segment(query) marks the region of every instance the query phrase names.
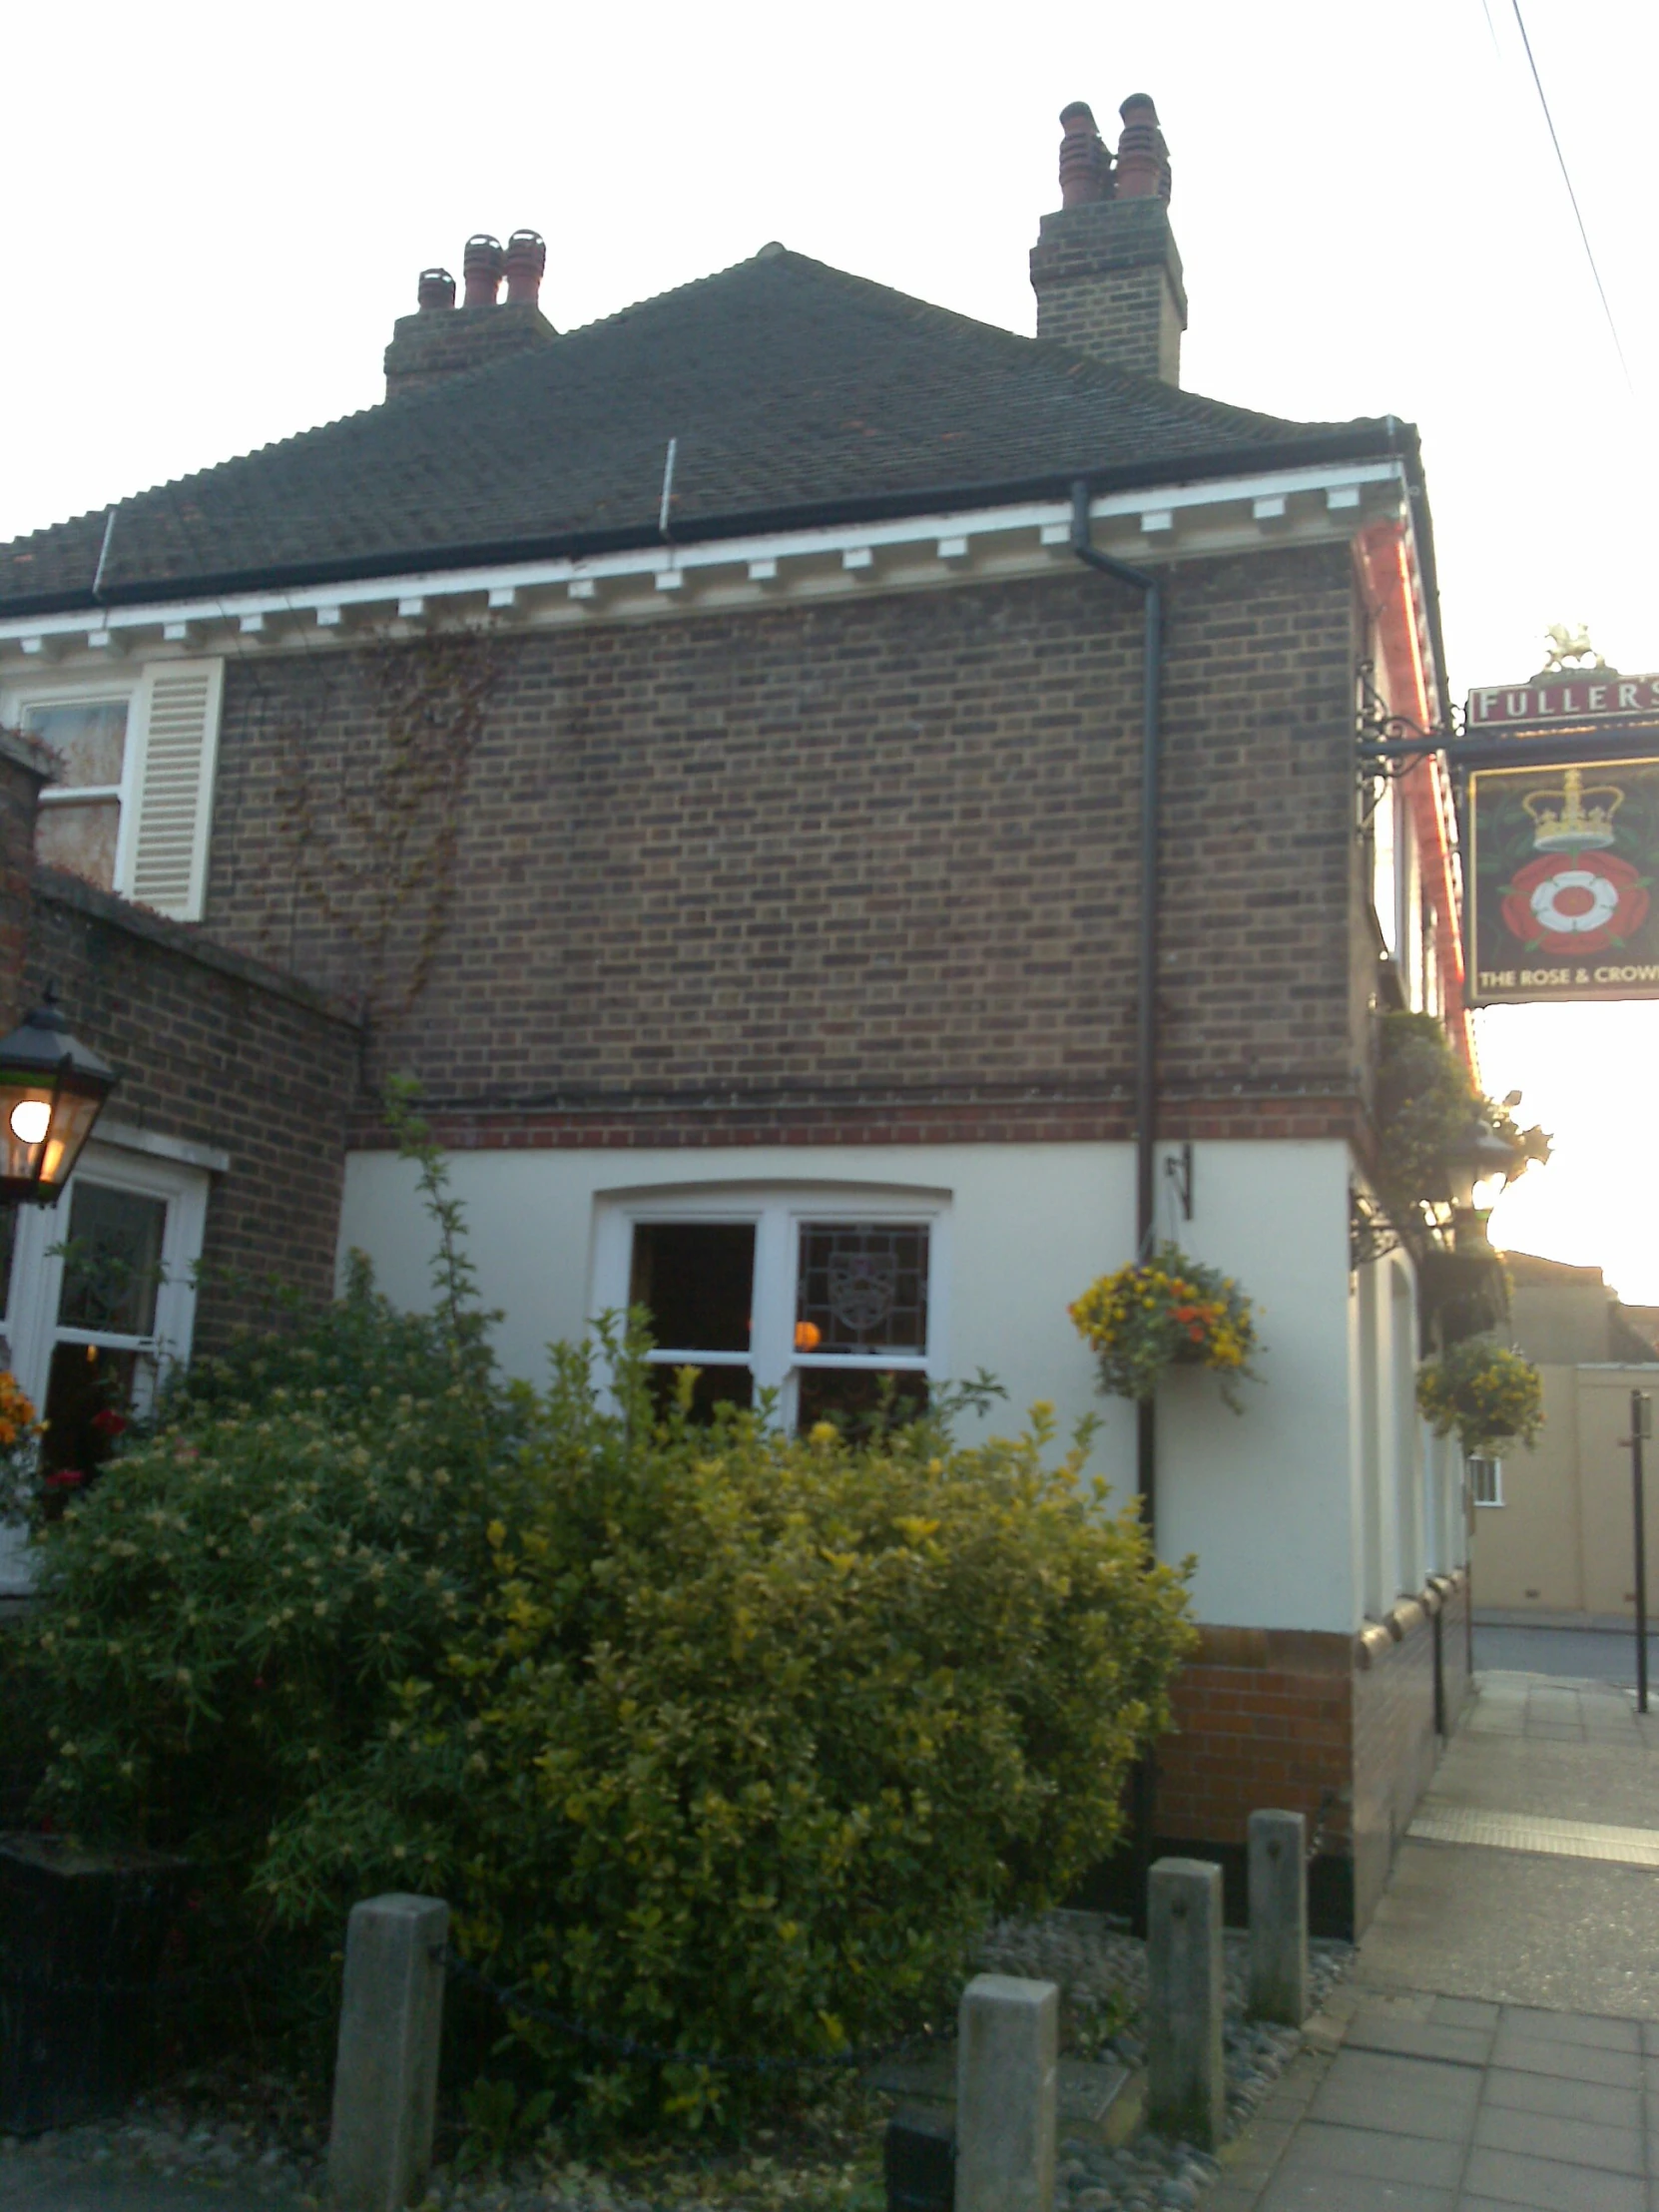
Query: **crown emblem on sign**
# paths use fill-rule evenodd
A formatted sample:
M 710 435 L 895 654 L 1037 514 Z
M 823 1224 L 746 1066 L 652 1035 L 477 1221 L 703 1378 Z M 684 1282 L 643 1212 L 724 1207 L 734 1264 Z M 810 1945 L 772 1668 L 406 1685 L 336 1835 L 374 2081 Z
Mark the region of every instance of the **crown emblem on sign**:
M 1612 786 L 1583 789 L 1581 769 L 1568 768 L 1563 771 L 1563 787 L 1558 791 L 1535 791 L 1524 796 L 1522 806 L 1534 823 L 1533 844 L 1536 850 L 1569 852 L 1609 846 L 1616 840 L 1612 818 L 1624 801 L 1624 791 Z M 1586 802 L 1601 799 L 1609 804 L 1597 806 Z

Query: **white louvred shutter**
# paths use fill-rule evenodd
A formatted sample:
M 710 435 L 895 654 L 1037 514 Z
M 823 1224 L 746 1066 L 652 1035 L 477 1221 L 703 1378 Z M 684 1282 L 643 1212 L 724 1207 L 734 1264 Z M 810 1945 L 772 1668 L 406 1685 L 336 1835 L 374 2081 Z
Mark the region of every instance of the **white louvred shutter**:
M 219 659 L 165 664 L 149 674 L 142 771 L 133 839 L 129 896 L 180 921 L 201 919 L 205 894 L 207 856 L 223 683 L 223 663 Z

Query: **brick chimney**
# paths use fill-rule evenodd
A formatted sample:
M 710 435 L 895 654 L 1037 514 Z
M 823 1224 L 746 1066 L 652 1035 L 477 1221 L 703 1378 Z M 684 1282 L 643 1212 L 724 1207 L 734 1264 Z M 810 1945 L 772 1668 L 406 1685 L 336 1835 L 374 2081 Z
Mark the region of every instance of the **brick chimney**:
M 398 318 L 384 356 L 387 399 L 427 387 L 441 379 L 553 340 L 558 333 L 538 307 L 547 249 L 537 232 L 515 231 L 504 250 L 495 237 L 479 233 L 467 242 L 463 259 L 464 299 L 457 308 L 455 277 L 442 268 L 421 271 L 417 286 L 417 312 Z M 499 298 L 503 276 L 508 288 L 505 302 Z
M 1169 222 L 1170 162 L 1154 104 L 1147 95 L 1132 95 L 1121 107 L 1122 130 L 1114 163 L 1086 103 L 1074 103 L 1063 110 L 1059 173 L 1062 209 L 1041 219 L 1039 241 L 1030 256 L 1031 280 L 1037 295 L 1037 336 L 1062 343 L 1112 366 L 1179 384 L 1180 339 L 1188 317 L 1182 267 Z

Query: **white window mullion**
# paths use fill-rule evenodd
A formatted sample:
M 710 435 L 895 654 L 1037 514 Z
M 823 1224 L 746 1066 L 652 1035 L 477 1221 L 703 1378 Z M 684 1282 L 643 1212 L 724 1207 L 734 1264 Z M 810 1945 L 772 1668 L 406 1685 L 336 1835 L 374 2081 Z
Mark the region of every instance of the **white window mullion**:
M 751 1348 L 757 1390 L 776 1387 L 781 1393 L 779 1417 L 787 1427 L 793 1425 L 793 1336 L 795 1301 L 795 1224 L 781 1208 L 768 1207 L 757 1222 L 752 1343 Z

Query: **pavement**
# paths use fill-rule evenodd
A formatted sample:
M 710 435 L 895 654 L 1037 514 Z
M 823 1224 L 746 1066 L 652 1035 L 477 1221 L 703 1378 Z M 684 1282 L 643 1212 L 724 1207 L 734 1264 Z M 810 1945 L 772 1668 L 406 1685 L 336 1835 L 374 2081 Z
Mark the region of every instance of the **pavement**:
M 1569 1615 L 1542 1621 L 1512 1614 L 1488 1615 L 1476 1612 L 1474 1630 L 1474 1664 L 1480 1670 L 1527 1671 L 1577 1678 L 1603 1679 L 1626 1686 L 1634 1685 L 1636 1644 L 1632 1622 Z M 1659 1633 L 1648 1633 L 1649 1677 L 1659 1706 Z
M 1631 1697 L 1610 1682 L 1494 1670 L 1477 1676 L 1474 1702 L 1399 1847 L 1387 1890 L 1347 1981 L 1308 2026 L 1308 2042 L 1251 2128 L 1228 2152 L 1208 2212 L 1659 2212 L 1659 1715 L 1638 1717 Z

